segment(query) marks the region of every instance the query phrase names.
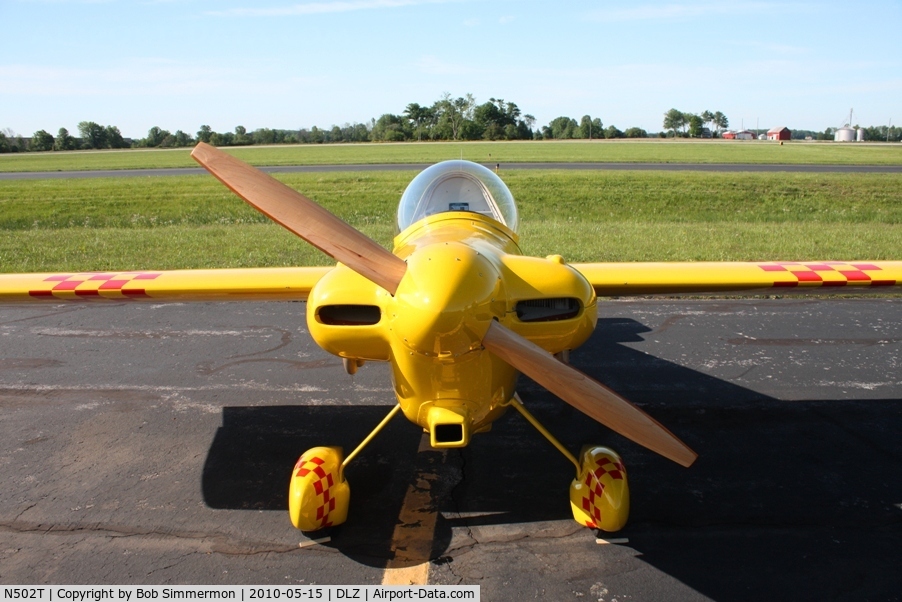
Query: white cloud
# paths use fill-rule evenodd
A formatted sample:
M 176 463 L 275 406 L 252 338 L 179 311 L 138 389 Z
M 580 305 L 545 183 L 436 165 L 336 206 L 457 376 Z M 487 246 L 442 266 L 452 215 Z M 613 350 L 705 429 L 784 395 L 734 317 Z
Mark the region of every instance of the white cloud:
M 186 94 L 207 92 L 211 90 L 227 90 L 237 74 L 234 70 L 198 64 L 180 63 L 172 60 L 151 58 L 131 60 L 104 67 L 76 68 L 29 64 L 10 64 L 0 65 L 0 78 L 7 90 L 15 90 L 18 95 L 49 96 L 121 96 Z
M 589 12 L 585 16 L 587 20 L 606 22 L 646 21 L 653 20 L 682 20 L 696 18 L 741 16 L 755 14 L 770 16 L 778 13 L 797 12 L 805 9 L 807 5 L 795 3 L 753 2 L 704 2 L 696 3 L 648 4 L 622 9 L 606 10 L 602 9 Z
M 342 0 L 327 2 L 312 2 L 280 7 L 268 7 L 236 8 L 220 11 L 208 11 L 207 14 L 221 16 L 233 16 L 252 17 L 312 15 L 318 14 L 341 13 L 365 10 L 384 9 L 454 2 L 461 0 Z
M 103 4 L 115 2 L 117 0 L 16 0 L 21 4 Z
M 735 46 L 752 48 L 758 50 L 785 55 L 798 55 L 809 54 L 813 51 L 809 48 L 784 44 L 756 41 L 736 40 L 731 42 Z

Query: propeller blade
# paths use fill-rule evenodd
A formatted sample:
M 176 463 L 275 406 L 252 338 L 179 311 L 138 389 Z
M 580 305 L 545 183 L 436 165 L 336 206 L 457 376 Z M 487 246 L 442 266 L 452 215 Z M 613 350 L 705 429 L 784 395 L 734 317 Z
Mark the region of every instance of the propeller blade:
M 214 176 L 249 204 L 268 217 L 330 256 L 394 295 L 406 269 L 406 263 L 374 241 L 314 202 L 265 173 L 207 144 L 200 142 L 190 155 Z
M 606 426 L 637 443 L 687 468 L 696 460 L 697 454 L 645 412 L 613 391 L 579 371 L 559 361 L 543 349 L 493 320 L 482 342 L 484 347 L 574 407 Z

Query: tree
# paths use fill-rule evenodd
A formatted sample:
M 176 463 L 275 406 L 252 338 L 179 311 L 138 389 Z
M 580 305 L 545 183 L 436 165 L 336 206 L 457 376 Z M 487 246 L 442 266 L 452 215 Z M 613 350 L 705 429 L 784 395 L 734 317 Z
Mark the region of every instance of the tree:
M 695 138 L 702 137 L 704 127 L 704 123 L 702 117 L 694 114 L 690 114 L 687 119 L 689 127 L 689 136 Z
M 497 140 L 504 139 L 508 140 L 527 139 L 532 139 L 532 128 L 536 119 L 530 115 L 526 115 L 521 120 L 521 111 L 515 102 L 508 102 L 503 99 L 490 98 L 488 102 L 475 107 L 472 120 L 474 125 L 466 124 L 463 129 L 467 132 L 463 137 L 468 138 L 481 137 L 488 140 Z
M 275 144 L 276 134 L 274 130 L 266 128 L 254 130 L 252 135 L 254 144 Z
M 648 134 L 646 130 L 636 127 L 630 127 L 624 133 L 625 138 L 647 138 Z
M 4 132 L 0 132 L 0 153 L 7 153 L 11 152 L 11 147 L 7 137 Z
M 718 134 L 719 133 L 725 130 L 729 127 L 729 122 L 726 116 L 722 112 L 718 111 L 713 115 L 712 123 L 716 126 Z
M 124 139 L 118 127 L 116 126 L 107 126 L 105 129 L 106 146 L 114 149 L 119 148 L 128 148 L 129 144 Z
M 687 125 L 687 116 L 682 112 L 672 107 L 664 116 L 663 127 L 672 131 L 675 138 L 677 135 L 677 130 L 681 131 Z
M 21 152 L 26 150 L 26 146 L 23 138 L 12 129 L 7 127 L 3 129 L 0 133 L 4 142 L 4 146 L 5 150 L 0 150 L 0 152 Z
M 899 140 L 902 129 L 895 126 L 882 126 L 872 126 L 865 128 L 865 134 L 866 140 L 881 141 L 890 142 Z M 793 130 L 793 136 L 794 138 L 797 130 Z
M 579 137 L 586 139 L 599 139 L 604 137 L 603 125 L 601 119 L 599 118 L 592 119 L 589 115 L 584 115 L 580 121 L 579 130 Z
M 212 132 L 210 139 L 210 143 L 214 146 L 229 146 L 233 144 L 235 136 L 232 132 L 223 132 L 225 133 Z
M 175 146 L 180 147 L 186 147 L 191 145 L 193 141 L 189 135 L 181 130 L 177 130 L 174 135 L 175 142 Z
M 565 116 L 561 116 L 551 121 L 548 126 L 543 127 L 543 132 L 544 138 L 561 139 L 571 139 L 579 136 L 579 126 L 574 119 Z
M 249 145 L 254 143 L 251 137 L 247 135 L 247 129 L 243 126 L 240 125 L 235 127 L 235 135 L 233 143 L 235 145 Z
M 164 130 L 157 126 L 153 126 L 148 132 L 147 137 L 138 142 L 140 146 L 153 147 L 158 147 L 162 145 L 165 139 L 171 135 L 169 131 Z
M 83 145 L 88 148 L 95 149 L 107 148 L 107 142 L 106 138 L 107 134 L 106 129 L 102 126 L 94 122 L 88 121 L 83 121 L 78 124 L 78 128 Z
M 66 128 L 60 128 L 54 144 L 54 150 L 62 151 L 69 150 L 74 150 L 78 147 L 75 138 L 71 136 Z
M 533 131 L 537 119 L 531 114 L 527 114 L 518 122 L 517 126 L 520 139 L 532 139 L 535 135 Z
M 624 133 L 614 126 L 612 125 L 607 128 L 604 131 L 605 138 L 611 139 L 620 138 L 624 138 Z
M 579 130 L 579 137 L 585 139 L 592 139 L 593 135 L 592 127 L 592 121 L 590 115 L 585 115 L 580 119 Z M 603 135 L 603 131 L 596 129 L 594 135 L 597 138 Z
M 440 135 L 455 140 L 461 139 L 464 132 L 464 126 L 467 121 L 472 121 L 475 98 L 469 93 L 464 97 L 453 99 L 446 91 L 440 101 L 436 103 L 438 122 L 437 126 L 440 131 Z M 472 133 L 472 128 L 468 128 L 468 132 Z
M 42 151 L 49 151 L 53 149 L 54 145 L 54 140 L 53 136 L 44 130 L 39 130 L 33 134 L 28 146 L 28 150 L 41 152 Z
M 335 142 L 364 142 L 370 140 L 369 131 L 365 124 L 358 123 L 354 124 L 345 123 L 342 127 L 334 126 L 329 135 L 330 141 Z M 276 142 L 290 142 L 287 135 L 281 140 L 278 131 L 276 137 Z
M 400 116 L 392 114 L 383 114 L 374 124 L 372 132 L 372 139 L 375 141 L 384 141 L 388 142 L 395 141 L 402 141 L 408 138 L 405 129 L 406 124 L 404 119 Z
M 197 133 L 197 139 L 199 142 L 210 143 L 213 132 L 211 126 L 207 125 L 201 125 L 199 130 Z
M 481 137 L 487 140 L 496 140 L 503 139 L 506 135 L 504 129 L 507 124 L 507 119 L 504 113 L 493 100 L 480 105 L 474 108 L 474 120 L 482 131 Z
M 371 135 L 370 131 L 365 124 L 357 123 L 350 127 L 352 134 L 350 139 L 357 142 L 366 142 L 371 140 Z
M 422 140 L 422 135 L 424 130 L 424 126 L 434 118 L 434 112 L 431 108 L 422 106 L 417 103 L 409 103 L 406 108 L 404 114 L 411 123 L 413 131 L 416 136 L 418 141 Z

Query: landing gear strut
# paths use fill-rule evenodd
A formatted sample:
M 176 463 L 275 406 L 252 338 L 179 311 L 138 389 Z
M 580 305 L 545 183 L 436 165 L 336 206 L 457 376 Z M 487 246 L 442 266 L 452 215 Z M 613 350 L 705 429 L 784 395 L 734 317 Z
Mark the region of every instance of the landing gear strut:
M 289 486 L 289 513 L 292 524 L 302 531 L 315 531 L 344 523 L 347 518 L 350 495 L 349 485 L 344 476 L 344 469 L 357 455 L 387 424 L 401 409 L 400 405 L 395 405 L 389 413 L 357 447 L 354 451 L 344 459 L 341 447 L 315 447 L 303 453 L 294 468 Z
M 576 467 L 576 477 L 570 484 L 570 504 L 574 519 L 579 524 L 609 532 L 617 531 L 623 528 L 629 515 L 629 493 L 626 470 L 619 455 L 609 448 L 598 446 L 585 446 L 581 452 L 579 461 L 549 432 L 538 421 L 523 405 L 517 394 L 508 402 Z

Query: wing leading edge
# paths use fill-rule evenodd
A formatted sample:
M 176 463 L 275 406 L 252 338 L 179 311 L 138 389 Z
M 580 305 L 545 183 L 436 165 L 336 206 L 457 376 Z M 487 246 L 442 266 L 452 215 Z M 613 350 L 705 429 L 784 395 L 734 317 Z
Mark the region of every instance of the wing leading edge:
M 575 263 L 570 265 L 582 273 L 600 296 L 617 296 L 663 294 L 702 294 L 709 293 L 754 294 L 769 293 L 773 294 L 822 292 L 851 293 L 899 292 L 902 285 L 902 261 L 805 261 L 801 262 L 685 262 L 663 263 Z
M 262 268 L 152 271 L 9 274 L 0 275 L 0 303 L 12 303 L 109 300 L 114 301 L 239 301 L 306 300 L 312 288 L 332 267 L 300 267 L 296 268 Z
M 600 296 L 726 293 L 737 294 L 834 292 L 850 293 L 899 292 L 902 285 L 902 261 L 825 261 L 821 262 L 761 262 L 575 263 L 570 265 L 582 273 Z M 332 267 L 300 267 L 193 270 L 16 274 L 0 274 L 0 303 L 12 303 L 107 300 L 184 301 L 235 301 L 306 300 L 312 288 Z

